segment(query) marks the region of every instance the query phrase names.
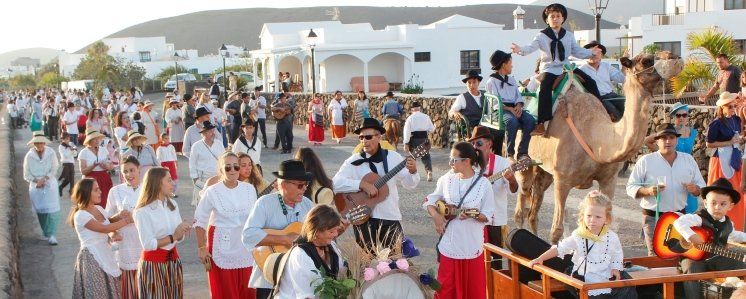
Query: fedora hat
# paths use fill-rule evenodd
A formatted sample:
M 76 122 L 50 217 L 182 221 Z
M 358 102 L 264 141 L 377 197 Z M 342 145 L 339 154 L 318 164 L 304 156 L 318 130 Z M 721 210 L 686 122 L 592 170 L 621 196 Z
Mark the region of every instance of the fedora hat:
M 730 196 L 734 205 L 740 201 L 740 194 L 734 189 L 732 185 L 727 179 L 723 178 L 719 178 L 711 185 L 701 188 L 701 196 L 704 200 L 707 194 L 712 191 L 718 191 L 723 192 Z
M 198 118 L 199 118 L 206 115 L 210 115 L 211 113 L 207 108 L 203 107 L 199 107 L 198 109 L 197 107 L 195 114 L 197 119 Z
M 731 103 L 731 102 L 735 101 L 736 98 L 736 94 L 725 91 L 720 94 L 719 98 L 716 103 L 716 106 L 723 106 Z
M 105 137 L 106 136 L 102 134 L 96 130 L 87 130 L 86 132 L 86 136 L 84 142 L 82 143 L 87 145 L 87 144 L 96 139 L 99 138 Z
M 654 136 L 654 139 L 658 139 L 666 135 L 672 135 L 678 137 L 682 136 L 676 130 L 673 124 L 669 123 L 663 123 L 665 124 L 658 125 L 656 128 L 656 132 Z
M 676 102 L 671 108 L 670 112 L 669 113 L 670 116 L 674 116 L 675 115 L 677 111 L 682 110 L 686 112 L 690 111 L 689 110 L 689 106 L 680 102 Z
M 603 55 L 606 55 L 607 51 L 606 47 L 601 44 L 597 41 L 594 40 L 585 45 L 584 46 L 585 49 L 590 49 L 596 47 L 600 48 L 602 52 Z
M 133 130 L 129 132 L 128 133 L 128 138 L 126 142 L 126 146 L 129 147 L 133 146 L 132 145 L 132 142 L 138 139 L 142 138 L 147 140 L 147 137 L 139 133 L 138 131 Z
M 497 70 L 506 62 L 511 59 L 511 54 L 504 52 L 500 50 L 496 50 L 490 57 L 490 63 L 492 66 L 491 70 Z
M 250 126 L 256 127 L 256 121 L 254 121 L 251 117 L 247 117 L 242 120 L 241 127 Z
M 489 129 L 489 128 L 482 126 L 475 126 L 472 132 L 471 138 L 468 140 L 469 142 L 482 138 L 490 139 L 491 140 L 493 136 L 492 135 Z
M 193 95 L 189 93 L 185 93 L 183 96 L 183 99 L 185 102 L 191 100 L 193 97 Z
M 210 130 L 217 128 L 212 122 L 208 120 L 203 122 L 203 125 L 199 132 L 202 133 L 207 131 Z
M 381 125 L 379 121 L 373 118 L 364 118 L 361 126 L 353 131 L 354 134 L 360 134 L 361 131 L 365 129 L 372 128 L 378 130 L 381 134 L 385 134 L 386 130 Z
M 472 78 L 476 78 L 481 82 L 483 78 L 479 73 L 477 70 L 472 70 L 469 70 L 464 79 L 462 79 L 462 82 L 465 83 L 470 79 Z
M 154 104 L 153 102 L 149 100 L 145 100 L 143 103 L 143 106 L 146 107 L 153 106 Z
M 292 159 L 283 161 L 279 166 L 279 170 L 275 172 L 272 172 L 277 178 L 286 180 L 312 181 L 312 174 L 306 171 L 303 164 L 300 160 Z
M 547 10 L 558 10 L 562 16 L 563 18 L 563 25 L 567 18 L 568 13 L 565 6 L 561 4 L 557 3 L 554 3 L 547 6 L 546 6 L 544 10 L 542 10 L 542 19 L 546 24 L 547 14 Z
M 43 143 L 48 144 L 52 142 L 44 135 L 43 131 L 35 131 L 34 133 L 33 131 L 33 135 L 32 139 L 26 144 L 30 145 L 30 146 L 35 144 L 36 143 Z

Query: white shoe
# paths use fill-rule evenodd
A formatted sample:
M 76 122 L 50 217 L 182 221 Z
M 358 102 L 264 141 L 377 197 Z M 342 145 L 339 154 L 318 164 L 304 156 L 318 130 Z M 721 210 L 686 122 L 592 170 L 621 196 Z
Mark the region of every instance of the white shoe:
M 56 246 L 54 245 L 58 245 L 58 243 L 55 237 L 56 236 L 50 236 L 48 240 L 49 245 Z

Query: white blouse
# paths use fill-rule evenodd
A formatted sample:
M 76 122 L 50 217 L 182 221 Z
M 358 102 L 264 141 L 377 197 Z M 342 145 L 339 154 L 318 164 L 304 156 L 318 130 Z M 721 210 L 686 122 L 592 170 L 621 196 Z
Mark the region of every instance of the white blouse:
M 119 147 L 120 153 L 124 153 L 127 149 L 126 143 L 126 139 L 128 131 L 127 128 L 123 127 L 115 127 L 114 130 L 114 135 Z
M 302 248 L 296 247 L 290 253 L 287 263 L 284 269 L 280 284 L 279 291 L 275 298 L 316 298 L 314 291 L 315 286 L 320 282 L 316 280 L 321 278 L 321 275 L 312 271 L 318 271 L 313 261 Z M 339 273 L 345 272 L 344 260 L 335 242 L 332 242 L 332 247 L 338 256 L 339 269 Z
M 134 220 L 142 246 L 144 251 L 150 251 L 158 249 L 158 239 L 173 235 L 176 228 L 182 221 L 177 203 L 173 199 L 165 199 L 171 201 L 175 208 L 172 212 L 168 207 L 165 201 L 161 200 L 155 200 L 146 206 L 138 208 L 134 210 Z M 166 250 L 171 250 L 179 240 L 174 239 L 175 243 L 164 246 L 159 248 Z
M 203 140 L 198 140 L 191 148 L 189 158 L 189 175 L 191 179 L 207 178 L 217 174 L 218 158 L 225 150 L 221 142 L 213 142 L 212 146 L 208 146 Z
M 222 269 L 234 269 L 251 267 L 254 261 L 249 249 L 242 244 L 242 229 L 257 200 L 255 188 L 250 184 L 239 181 L 237 186 L 231 189 L 220 182 L 205 189 L 204 195 L 197 206 L 194 217 L 196 226 L 207 230 L 209 226 L 214 226 L 214 234 L 212 242 L 212 255 L 216 265 Z
M 491 220 L 490 225 L 497 226 L 507 225 L 508 216 L 507 212 L 508 208 L 508 202 L 507 200 L 508 194 L 513 195 L 517 192 L 511 192 L 508 180 L 502 178 L 492 183 L 492 186 L 495 204 L 495 211 L 494 216 Z M 510 161 L 502 156 L 491 154 L 491 158 L 494 159 L 491 173 L 489 170 L 485 171 L 485 176 L 496 174 L 505 170 L 510 166 Z M 489 167 L 488 163 L 487 167 Z
M 82 150 L 80 152 L 78 156 L 78 161 L 86 161 L 88 166 L 90 166 L 97 162 L 101 162 L 101 163 L 109 161 L 107 149 L 103 147 L 99 147 L 98 154 L 93 153 L 90 149 L 86 147 Z M 104 171 L 105 169 L 100 166 L 96 166 L 92 171 Z
M 623 270 L 623 255 L 622 246 L 616 233 L 610 230 L 594 245 L 593 241 L 588 240 L 587 244 L 590 251 L 586 249 L 586 239 L 578 236 L 575 232 L 569 237 L 560 241 L 557 245 L 553 245 L 558 249 L 558 256 L 562 257 L 568 254 L 572 254 L 573 270 L 585 276 L 585 281 L 589 283 L 608 281 L 611 276 L 611 269 Z M 611 288 L 592 290 L 588 292 L 590 296 L 611 293 Z
M 114 254 L 108 242 L 109 238 L 108 234 L 93 231 L 86 228 L 85 225 L 91 221 L 97 221 L 92 214 L 84 210 L 78 210 L 74 215 L 75 229 L 81 245 L 81 249 L 85 248 L 91 253 L 101 269 L 113 277 L 119 277 L 121 272 L 114 257 Z M 110 216 L 101 206 L 95 205 L 104 218 L 102 224 L 107 225 L 110 223 L 108 219 Z
M 42 178 L 46 176 L 50 179 L 57 179 L 56 174 L 59 167 L 59 162 L 55 153 L 50 147 L 45 146 L 44 152 L 40 159 L 35 148 L 31 148 L 27 153 L 24 159 L 23 169 L 24 171 L 24 180 L 31 183 L 36 179 Z
M 174 146 L 170 144 L 166 145 L 166 146 L 162 145 L 158 147 L 156 155 L 157 156 L 157 160 L 161 162 L 166 162 L 177 161 L 177 157 Z
M 60 155 L 60 163 L 75 163 L 75 157 L 77 154 L 77 148 L 75 145 L 69 144 L 68 143 L 69 147 L 63 146 L 61 143 L 58 147 L 58 151 Z
M 164 119 L 168 124 L 169 128 L 170 127 L 172 123 L 183 120 L 182 119 L 182 113 L 181 109 L 175 108 L 169 108 L 165 113 Z
M 427 201 L 422 205 L 426 210 L 429 205 L 435 205 L 437 200 L 442 199 L 449 204 L 458 205 L 462 197 L 466 195 L 460 208 L 465 209 L 477 208 L 488 219 L 492 219 L 495 210 L 492 186 L 486 178 L 477 174 L 467 179 L 460 179 L 456 173 L 450 171 L 438 179 L 435 191 L 426 197 Z M 439 251 L 445 256 L 454 259 L 472 259 L 478 257 L 483 251 L 482 246 L 484 239 L 483 229 L 485 224 L 469 217 L 463 220 L 457 218 L 451 219 L 438 247 Z M 466 194 L 467 190 L 475 180 L 478 180 L 475 186 Z
M 142 247 L 135 224 L 131 223 L 120 229 L 119 233 L 122 237 L 122 241 L 118 242 L 119 248 L 115 255 L 119 264 L 119 267 L 123 270 L 137 270 L 140 257 L 142 251 Z M 133 188 L 125 183 L 117 185 L 111 188 L 108 194 L 106 210 L 109 215 L 114 215 L 125 210 L 132 212 L 136 205 L 142 187 Z
M 347 103 L 345 99 L 341 99 L 338 103 L 334 98 L 333 100 L 331 100 L 329 105 L 329 109 L 331 113 L 331 124 L 334 125 L 342 125 L 344 124 L 343 115 L 344 110 L 347 106 Z

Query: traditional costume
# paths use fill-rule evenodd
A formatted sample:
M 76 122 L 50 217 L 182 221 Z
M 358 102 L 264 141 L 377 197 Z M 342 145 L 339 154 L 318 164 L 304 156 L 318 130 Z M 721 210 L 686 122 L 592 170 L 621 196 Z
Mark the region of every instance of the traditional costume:
M 93 215 L 85 210 L 78 210 L 74 215 L 74 227 L 81 245 L 75 264 L 73 278 L 73 287 L 72 298 L 90 298 L 94 299 L 105 298 L 109 298 L 114 299 L 121 298 L 121 293 L 120 276 L 122 273 L 117 264 L 111 247 L 109 243 L 109 236 L 105 233 L 101 233 L 90 230 L 85 227 L 88 222 L 93 221 L 97 221 Z M 110 216 L 101 206 L 95 205 L 94 207 L 101 213 L 104 218 L 102 224 L 108 225 Z
M 136 299 L 138 295 L 137 284 L 137 268 L 142 251 L 142 247 L 135 224 L 131 223 L 119 229 L 118 232 L 123 240 L 116 242 L 118 249 L 115 253 L 116 260 L 122 273 L 121 278 L 121 284 L 122 298 L 126 299 L 129 298 Z M 125 183 L 113 187 L 110 191 L 108 197 L 106 211 L 108 215 L 115 215 L 125 210 L 132 212 L 136 205 L 141 190 L 141 186 L 131 186 Z
M 56 174 L 59 164 L 56 154 L 50 147 L 45 145 L 51 143 L 44 135 L 42 131 L 34 132 L 34 136 L 28 144 L 32 147 L 24 157 L 23 170 L 24 181 L 28 182 L 29 197 L 31 201 L 33 209 L 36 213 L 44 237 L 48 239 L 51 245 L 56 245 L 55 237 L 60 218 L 60 199 Z M 34 143 L 45 143 L 44 150 L 40 153 L 33 147 Z M 36 182 L 45 179 L 44 186 L 38 187 Z
M 96 131 L 90 131 L 86 133 L 86 138 L 84 142 L 85 148 L 81 150 L 78 156 L 78 161 L 86 161 L 86 165 L 90 166 L 96 163 L 110 163 L 109 154 L 106 148 L 102 147 L 98 144 L 90 145 L 98 149 L 95 153 L 88 147 L 90 142 L 100 137 L 105 137 L 104 135 Z M 114 186 L 109 172 L 100 166 L 97 165 L 93 170 L 83 176 L 84 177 L 93 178 L 97 183 L 101 191 L 101 199 L 100 206 L 105 208 L 109 190 Z
M 175 245 L 182 240 L 174 240 L 173 243 L 158 248 L 158 239 L 171 236 L 182 221 L 177 203 L 173 200 L 167 198 L 163 200 L 157 199 L 149 204 L 134 210 L 133 217 L 143 249 L 137 272 L 139 298 L 183 298 L 183 271 L 178 252 Z M 175 208 L 170 209 L 166 200 Z
M 219 140 L 214 140 L 212 145 L 208 145 L 203 139 L 196 142 L 192 148 L 189 157 L 189 175 L 191 179 L 195 181 L 193 194 L 192 205 L 197 205 L 200 197 L 199 193 L 204 187 L 207 180 L 211 177 L 217 174 L 218 157 L 223 153 L 225 149 Z M 217 127 L 209 121 L 205 121 L 200 132 L 201 133 L 206 131 L 215 129 Z

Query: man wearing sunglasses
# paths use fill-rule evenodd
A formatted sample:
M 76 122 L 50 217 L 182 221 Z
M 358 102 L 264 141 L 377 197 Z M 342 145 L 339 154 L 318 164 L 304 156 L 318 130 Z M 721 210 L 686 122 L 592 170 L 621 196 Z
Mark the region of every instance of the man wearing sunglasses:
M 411 114 L 406 119 L 403 130 L 403 136 L 404 150 L 405 154 L 409 153 L 410 149 L 415 148 L 421 144 L 430 143 L 428 134 L 433 132 L 435 128 L 429 115 L 420 112 L 421 104 L 416 101 L 412 103 L 410 110 Z M 428 182 L 432 181 L 432 164 L 430 154 L 428 153 L 421 158 L 426 170 Z
M 215 139 L 215 125 L 207 119 L 201 126 L 200 132 L 202 139 L 196 142 L 190 149 L 189 162 L 189 175 L 193 182 L 194 186 L 192 205 L 197 205 L 200 197 L 199 193 L 203 188 L 207 180 L 211 177 L 217 174 L 218 158 L 225 150 L 221 141 Z
M 396 152 L 381 149 L 380 144 L 381 136 L 386 131 L 375 118 L 365 118 L 360 128 L 356 129 L 354 133 L 359 135 L 360 141 L 363 145 L 363 150 L 359 153 L 355 153 L 345 161 L 333 178 L 334 188 L 335 193 L 346 193 L 362 191 L 372 197 L 378 194 L 378 189 L 372 184 L 361 180 L 365 175 L 374 172 L 381 176 L 385 175 L 393 168 L 405 159 Z M 402 233 L 401 221 L 402 217 L 399 206 L 399 196 L 396 182 L 399 181 L 404 188 L 414 189 L 420 181 L 420 177 L 414 158 L 406 158 L 406 169 L 395 174 L 393 178 L 386 183 L 389 190 L 387 198 L 373 208 L 370 220 L 363 224 L 356 227 L 354 231 L 356 240 L 362 246 L 369 248 L 373 245 L 381 245 L 388 248 L 393 248 L 395 242 Z

